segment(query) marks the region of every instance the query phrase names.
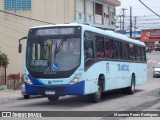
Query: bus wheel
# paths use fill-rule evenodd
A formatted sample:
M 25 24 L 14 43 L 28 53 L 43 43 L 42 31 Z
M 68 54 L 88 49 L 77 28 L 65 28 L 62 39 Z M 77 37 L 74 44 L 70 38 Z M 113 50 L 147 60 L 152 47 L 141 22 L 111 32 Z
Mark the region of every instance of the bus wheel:
M 30 97 L 30 95 L 23 95 L 24 99 L 29 99 Z
M 135 77 L 133 75 L 131 79 L 131 83 L 130 87 L 127 88 L 127 93 L 131 95 L 133 95 L 135 91 Z
M 55 96 L 47 96 L 49 101 L 51 102 L 58 101 L 59 97 L 58 95 L 53 95 Z
M 101 99 L 103 91 L 103 83 L 104 82 L 100 81 L 98 83 L 98 88 L 96 92 L 96 94 L 95 92 L 92 96 L 92 99 L 94 103 L 98 103 Z

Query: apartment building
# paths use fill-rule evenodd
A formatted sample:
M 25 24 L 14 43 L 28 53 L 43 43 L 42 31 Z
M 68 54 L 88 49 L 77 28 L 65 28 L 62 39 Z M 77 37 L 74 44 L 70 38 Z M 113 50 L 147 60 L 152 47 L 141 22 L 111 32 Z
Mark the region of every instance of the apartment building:
M 98 27 L 106 30 L 107 29 L 114 30 L 115 28 L 115 23 L 116 15 L 115 10 L 116 6 L 120 6 L 121 1 L 115 0 L 0 0 L 0 51 L 1 51 L 7 54 L 9 59 L 10 59 L 10 63 L 7 69 L 7 74 L 22 73 L 23 73 L 24 54 L 25 50 L 25 39 L 23 42 L 23 53 L 21 54 L 18 53 L 18 39 L 27 35 L 27 32 L 29 28 L 33 26 L 50 24 L 71 23 L 84 23 L 88 24 L 92 26 Z

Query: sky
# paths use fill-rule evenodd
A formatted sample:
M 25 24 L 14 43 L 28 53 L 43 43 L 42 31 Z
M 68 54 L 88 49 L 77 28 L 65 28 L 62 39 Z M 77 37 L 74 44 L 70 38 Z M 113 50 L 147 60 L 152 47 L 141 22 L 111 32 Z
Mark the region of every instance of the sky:
M 126 10 L 125 11 L 125 28 L 127 29 L 129 27 L 130 23 L 130 17 L 129 19 L 130 13 L 130 5 L 132 8 L 132 17 L 133 15 L 132 19 L 134 24 L 135 16 L 136 16 L 137 21 L 136 28 L 138 28 L 143 29 L 141 28 L 159 29 L 160 27 L 160 17 L 157 16 L 153 13 L 147 8 L 138 0 L 120 0 L 121 2 L 121 6 L 117 7 L 116 8 L 116 15 L 119 16 L 117 15 L 122 15 L 122 8 L 128 9 Z M 156 13 L 159 15 L 160 15 L 160 0 L 140 0 Z M 119 24 L 118 22 L 120 22 L 120 18 L 117 19 L 117 25 L 118 24 Z
M 137 16 L 152 15 L 156 15 L 154 14 L 149 10 L 138 0 L 120 0 L 121 2 L 121 6 L 116 8 L 116 11 L 117 15 L 120 13 L 122 8 L 125 8 L 129 10 L 126 10 L 126 14 L 129 15 L 130 13 L 130 6 L 132 6 L 132 12 L 133 16 Z M 160 0 L 140 0 L 144 3 L 150 8 L 158 14 L 160 15 Z

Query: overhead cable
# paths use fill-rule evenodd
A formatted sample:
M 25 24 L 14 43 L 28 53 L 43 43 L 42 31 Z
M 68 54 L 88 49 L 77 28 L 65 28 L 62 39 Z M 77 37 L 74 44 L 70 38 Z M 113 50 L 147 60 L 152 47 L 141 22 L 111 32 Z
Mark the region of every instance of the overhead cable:
M 160 17 L 160 15 L 155 12 L 151 9 L 145 4 L 140 0 L 139 1 L 152 12 L 159 17 Z

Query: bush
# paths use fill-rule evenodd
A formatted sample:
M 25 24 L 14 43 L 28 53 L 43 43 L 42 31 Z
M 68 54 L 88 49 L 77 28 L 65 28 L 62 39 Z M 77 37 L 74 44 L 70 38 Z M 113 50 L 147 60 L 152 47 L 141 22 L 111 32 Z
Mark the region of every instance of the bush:
M 7 90 L 7 86 L 6 85 L 2 85 L 1 87 L 0 85 L 0 90 Z
M 0 50 L 0 66 L 6 66 L 7 67 L 9 63 L 9 61 L 8 57 L 4 52 L 3 54 Z

